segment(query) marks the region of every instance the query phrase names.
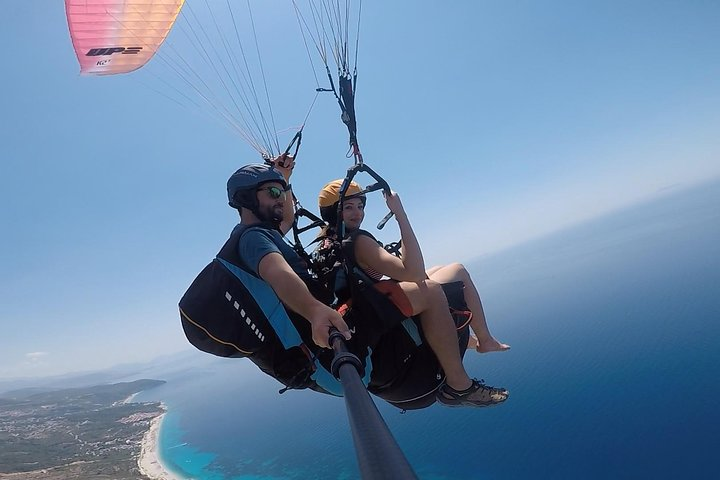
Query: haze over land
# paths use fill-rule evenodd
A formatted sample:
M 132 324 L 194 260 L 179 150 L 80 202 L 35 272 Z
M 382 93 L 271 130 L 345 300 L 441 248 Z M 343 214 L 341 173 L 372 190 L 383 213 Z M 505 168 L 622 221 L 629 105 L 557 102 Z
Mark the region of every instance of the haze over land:
M 131 395 L 166 383 L 158 380 L 139 380 L 134 382 L 33 393 L 29 391 L 4 392 L 0 398 L 0 479 L 6 474 L 24 473 L 21 478 L 43 480 L 76 478 L 80 479 L 103 478 L 118 480 L 139 478 L 138 459 L 142 439 L 149 427 L 151 420 L 164 412 L 158 403 L 134 403 L 126 401 Z M 6 478 L 16 478 L 9 474 Z

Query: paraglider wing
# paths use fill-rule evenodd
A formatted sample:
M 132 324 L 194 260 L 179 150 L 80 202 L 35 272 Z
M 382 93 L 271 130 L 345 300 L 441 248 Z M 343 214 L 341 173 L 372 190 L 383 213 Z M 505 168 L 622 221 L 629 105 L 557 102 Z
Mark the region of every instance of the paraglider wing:
M 145 65 L 153 56 L 168 34 L 185 0 L 91 0 L 65 0 L 67 18 L 72 40 L 81 68 L 81 74 L 92 75 L 106 75 L 131 72 Z

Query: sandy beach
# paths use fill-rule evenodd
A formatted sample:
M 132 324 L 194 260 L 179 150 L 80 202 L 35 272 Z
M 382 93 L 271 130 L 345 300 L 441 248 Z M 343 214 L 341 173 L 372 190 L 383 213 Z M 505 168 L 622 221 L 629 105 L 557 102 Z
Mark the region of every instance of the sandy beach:
M 163 419 L 166 413 L 162 414 L 151 421 L 149 430 L 145 434 L 141 443 L 141 452 L 138 460 L 138 464 L 140 472 L 147 477 L 153 480 L 183 480 L 182 478 L 169 472 L 160 461 L 157 449 L 158 449 L 159 430 Z
M 126 404 L 132 402 L 133 402 L 134 398 L 140 393 L 139 392 L 135 393 L 134 393 L 120 403 Z

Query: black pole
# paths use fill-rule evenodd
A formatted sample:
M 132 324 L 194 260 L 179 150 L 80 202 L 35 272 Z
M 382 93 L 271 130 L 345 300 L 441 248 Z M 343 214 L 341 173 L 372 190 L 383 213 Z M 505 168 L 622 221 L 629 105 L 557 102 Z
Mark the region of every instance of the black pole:
M 346 349 L 343 336 L 336 329 L 332 329 L 329 341 L 335 353 L 332 365 L 332 373 L 340 379 L 343 386 L 345 402 L 362 479 L 368 480 L 385 479 L 392 480 L 417 479 L 416 475 L 380 414 L 361 380 L 360 374 L 362 367 L 360 360 Z

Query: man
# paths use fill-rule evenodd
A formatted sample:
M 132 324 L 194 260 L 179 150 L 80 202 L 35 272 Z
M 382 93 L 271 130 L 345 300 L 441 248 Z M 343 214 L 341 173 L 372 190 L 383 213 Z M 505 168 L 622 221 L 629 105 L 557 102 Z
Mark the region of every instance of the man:
M 238 252 L 249 270 L 268 283 L 278 297 L 288 309 L 300 315 L 309 322 L 313 341 L 317 346 L 328 348 L 329 328 L 336 327 L 346 339 L 350 339 L 349 328 L 339 313 L 317 299 L 310 290 L 314 285 L 305 263 L 297 253 L 283 241 L 282 236 L 291 229 L 294 219 L 293 200 L 289 181 L 295 161 L 290 155 L 282 155 L 272 160 L 272 164 L 253 164 L 242 167 L 229 178 L 227 185 L 229 205 L 238 210 L 242 222 L 235 228 L 245 230 L 238 243 Z

